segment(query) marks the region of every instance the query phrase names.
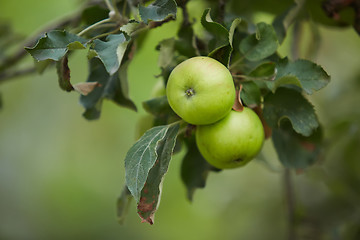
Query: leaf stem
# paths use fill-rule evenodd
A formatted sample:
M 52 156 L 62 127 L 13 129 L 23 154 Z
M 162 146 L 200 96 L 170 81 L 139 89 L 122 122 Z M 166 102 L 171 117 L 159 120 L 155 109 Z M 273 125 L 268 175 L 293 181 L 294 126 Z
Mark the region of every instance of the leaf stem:
M 94 41 L 93 40 L 101 38 L 115 33 L 119 31 L 119 29 L 116 29 L 110 32 L 104 33 L 96 36 L 91 39 L 90 42 Z
M 98 27 L 100 25 L 104 23 L 112 22 L 111 21 L 111 19 L 109 18 L 107 18 L 102 20 L 98 22 L 97 22 L 92 25 L 89 26 L 80 32 L 79 31 L 78 36 L 82 36 L 83 35 L 89 31 L 93 29 Z

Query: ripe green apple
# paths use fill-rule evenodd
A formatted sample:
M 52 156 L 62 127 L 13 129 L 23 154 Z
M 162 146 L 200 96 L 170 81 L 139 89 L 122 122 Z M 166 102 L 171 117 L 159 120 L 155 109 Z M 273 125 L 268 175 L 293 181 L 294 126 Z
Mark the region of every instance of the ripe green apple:
M 228 69 L 221 63 L 209 57 L 194 57 L 184 61 L 174 68 L 169 77 L 166 88 L 167 95 L 169 104 L 176 114 L 190 124 L 198 125 L 211 124 L 225 117 L 230 111 L 233 105 L 235 97 L 235 89 L 232 76 Z
M 246 164 L 258 154 L 262 147 L 264 140 L 264 130 L 261 121 L 255 112 L 249 108 L 245 107 L 242 112 L 231 111 L 225 118 L 213 124 L 197 126 L 196 133 L 196 142 L 199 150 L 203 157 L 212 165 L 220 169 L 241 167 Z

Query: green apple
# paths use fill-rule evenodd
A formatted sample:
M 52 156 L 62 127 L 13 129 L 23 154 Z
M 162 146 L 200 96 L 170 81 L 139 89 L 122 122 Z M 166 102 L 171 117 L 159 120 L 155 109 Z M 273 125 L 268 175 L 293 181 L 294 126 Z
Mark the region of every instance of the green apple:
M 197 126 L 196 133 L 196 141 L 199 151 L 210 164 L 220 169 L 233 168 L 239 167 L 246 164 L 258 154 L 262 147 L 264 140 L 264 130 L 261 121 L 255 112 L 249 108 L 244 107 L 244 110 L 240 112 L 232 111 L 223 119 L 213 124 Z
M 198 125 L 211 124 L 225 117 L 230 112 L 234 102 L 235 96 L 235 89 L 232 76 L 228 69 L 221 63 L 209 57 L 194 57 L 184 61 L 175 67 L 171 73 L 167 82 L 166 91 L 169 104 L 176 114 L 190 124 Z

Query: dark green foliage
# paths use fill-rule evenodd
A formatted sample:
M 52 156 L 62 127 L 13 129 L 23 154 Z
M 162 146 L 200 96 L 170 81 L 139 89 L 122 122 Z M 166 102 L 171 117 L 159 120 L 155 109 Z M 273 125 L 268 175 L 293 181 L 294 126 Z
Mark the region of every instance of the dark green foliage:
M 71 31 L 50 30 L 33 46 L 26 49 L 38 63 L 39 72 L 55 60 L 61 89 L 68 91 L 76 90 L 81 93 L 80 102 L 85 109 L 83 116 L 90 121 L 100 117 L 103 99 L 108 99 L 119 105 L 137 111 L 136 106 L 129 96 L 128 91 L 127 70 L 132 58 L 142 46 L 149 31 L 173 20 L 178 21 L 177 34 L 159 42 L 156 48 L 159 52 L 158 64 L 160 75 L 165 84 L 171 72 L 180 62 L 195 56 L 208 56 L 214 58 L 228 68 L 233 76 L 236 89 L 242 89 L 240 96 L 245 106 L 257 109 L 267 134 L 271 137 L 280 162 L 286 168 L 304 169 L 318 161 L 323 153 L 322 129 L 318 121 L 314 108 L 304 94 L 310 95 L 326 86 L 331 78 L 321 66 L 304 59 L 291 59 L 278 53 L 278 48 L 284 41 L 292 24 L 299 24 L 310 19 L 310 12 L 317 11 L 309 1 L 295 3 L 290 0 L 276 2 L 260 0 L 246 1 L 227 1 L 228 6 L 222 5 L 226 1 L 206 1 L 206 7 L 213 6 L 212 10 L 208 7 L 194 22 L 187 10 L 187 0 L 167 0 L 143 1 L 132 0 L 128 1 L 115 1 L 115 5 L 106 10 L 105 5 L 90 5 L 81 12 L 81 20 L 85 34 L 75 34 Z M 143 220 L 151 224 L 160 199 L 161 185 L 172 156 L 185 145 L 186 151 L 182 164 L 181 177 L 187 190 L 187 198 L 191 200 L 196 189 L 205 187 L 208 172 L 217 170 L 206 162 L 197 149 L 193 135 L 193 127 L 182 121 L 173 111 L 168 104 L 167 97 L 163 96 L 144 101 L 142 106 L 151 116 L 151 127 L 129 150 L 125 159 L 126 185 L 118 201 L 118 220 L 123 221 L 132 196 L 137 203 L 138 213 Z M 91 87 L 86 91 L 79 90 L 79 85 L 71 85 L 70 70 L 67 62 L 73 50 L 88 48 L 89 71 L 86 88 Z M 248 21 L 256 11 L 268 12 L 274 14 L 272 24 Z M 182 23 L 176 19 L 178 6 L 183 11 Z M 201 23 L 202 30 L 199 34 L 194 27 L 196 21 Z M 355 144 L 348 144 L 349 151 L 356 151 Z

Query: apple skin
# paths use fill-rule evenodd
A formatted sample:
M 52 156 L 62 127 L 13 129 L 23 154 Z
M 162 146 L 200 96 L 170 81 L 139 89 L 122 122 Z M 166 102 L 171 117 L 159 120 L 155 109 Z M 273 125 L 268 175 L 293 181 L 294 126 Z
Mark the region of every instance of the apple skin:
M 196 133 L 196 142 L 199 150 L 203 157 L 212 165 L 220 169 L 234 168 L 243 166 L 246 164 L 258 154 L 262 147 L 264 140 L 264 130 L 261 121 L 255 112 L 249 108 L 245 107 L 242 112 L 231 111 L 225 118 L 211 125 L 207 125 L 197 126 Z
M 225 117 L 231 110 L 235 97 L 235 89 L 232 76 L 228 69 L 221 63 L 209 57 L 194 57 L 184 61 L 175 67 L 169 77 L 166 88 L 167 95 L 169 104 L 176 114 L 190 124 L 197 125 L 211 124 Z

